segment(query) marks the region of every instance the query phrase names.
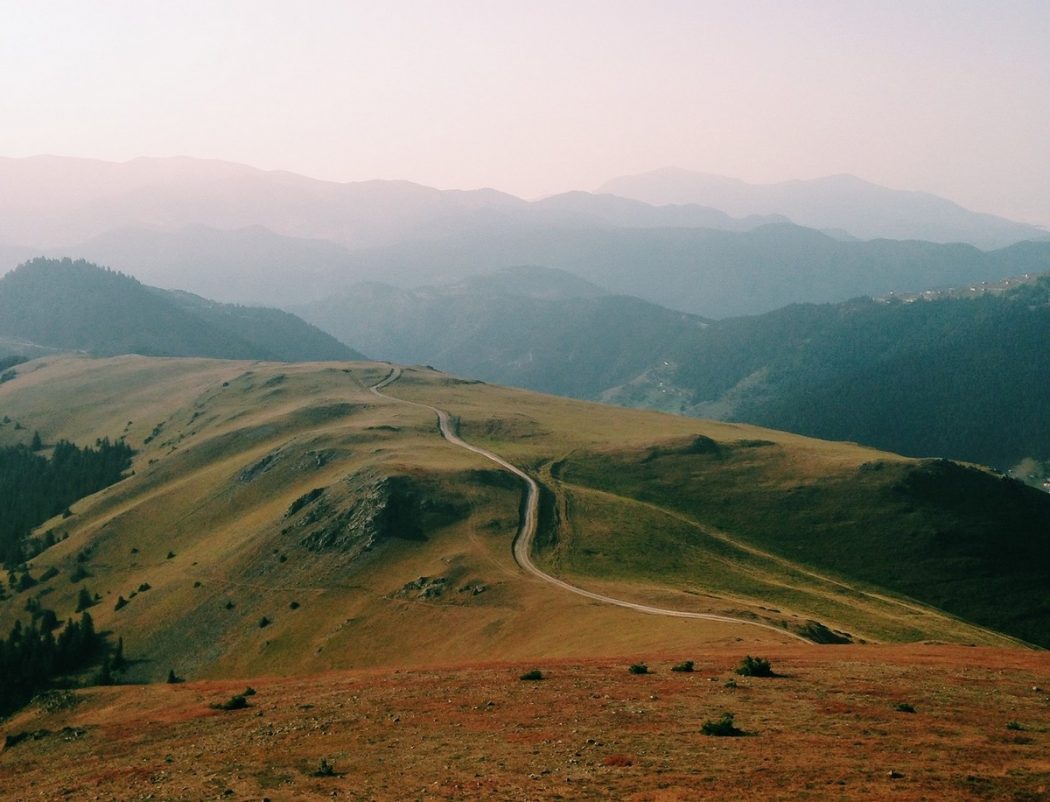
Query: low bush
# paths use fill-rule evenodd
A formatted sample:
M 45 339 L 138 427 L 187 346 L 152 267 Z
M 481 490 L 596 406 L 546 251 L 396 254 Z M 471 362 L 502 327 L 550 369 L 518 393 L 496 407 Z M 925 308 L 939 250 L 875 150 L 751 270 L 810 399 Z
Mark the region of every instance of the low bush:
M 757 677 L 771 677 L 775 676 L 770 663 L 767 659 L 748 655 L 744 659 L 736 670 L 737 674 L 742 676 Z
M 902 702 L 895 706 L 896 711 L 900 712 L 909 713 L 915 713 L 916 709 L 910 703 Z
M 537 669 L 533 669 L 520 675 L 519 679 L 523 681 L 536 681 L 543 680 L 544 677 L 541 671 Z
M 628 670 L 630 674 L 641 675 L 648 674 L 649 670 L 647 665 L 642 663 L 637 663 L 629 666 Z
M 707 721 L 702 724 L 701 731 L 704 735 L 720 737 L 735 737 L 744 735 L 743 731 L 737 728 L 734 724 L 734 714 L 726 712 L 716 721 Z
M 228 711 L 243 709 L 248 708 L 248 703 L 246 697 L 242 695 L 237 695 L 224 702 L 220 703 L 214 703 L 209 706 L 213 709 Z
M 674 672 L 683 673 L 692 673 L 694 670 L 694 662 L 690 660 L 686 660 L 673 666 L 671 670 Z
M 313 776 L 318 777 L 331 777 L 336 775 L 334 764 L 325 758 L 322 758 L 317 769 L 313 772 Z

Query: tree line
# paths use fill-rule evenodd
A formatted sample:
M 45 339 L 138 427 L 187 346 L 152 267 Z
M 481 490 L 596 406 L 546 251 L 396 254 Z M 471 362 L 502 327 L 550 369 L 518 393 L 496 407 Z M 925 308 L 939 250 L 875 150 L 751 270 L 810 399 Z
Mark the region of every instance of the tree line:
M 56 444 L 50 459 L 39 453 L 43 445 L 35 434 L 32 446 L 19 445 L 0 448 L 0 497 L 5 501 L 0 507 L 0 560 L 10 569 L 22 564 L 31 554 L 27 553 L 27 538 L 32 529 L 52 517 L 67 510 L 71 504 L 118 481 L 129 466 L 133 451 L 123 440 L 111 441 L 107 438 L 97 440 L 94 447 L 79 447 L 63 439 Z
M 57 679 L 90 667 L 100 657 L 104 657 L 104 666 L 110 669 L 114 658 L 108 652 L 105 641 L 95 629 L 91 614 L 84 610 L 78 620 L 69 619 L 55 637 L 56 620 L 52 611 L 47 610 L 25 627 L 21 621 L 16 622 L 9 635 L 0 642 L 0 716 L 8 715 L 31 700 L 35 694 L 54 685 Z

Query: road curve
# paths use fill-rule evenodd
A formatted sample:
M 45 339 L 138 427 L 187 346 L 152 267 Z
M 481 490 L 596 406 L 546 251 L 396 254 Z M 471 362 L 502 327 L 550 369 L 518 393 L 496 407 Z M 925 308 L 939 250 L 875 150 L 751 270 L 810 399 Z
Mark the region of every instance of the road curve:
M 720 615 L 667 609 L 623 600 L 586 590 L 546 573 L 532 562 L 531 553 L 538 525 L 540 491 L 538 483 L 529 475 L 495 453 L 466 442 L 453 431 L 448 411 L 423 403 L 404 399 L 384 393 L 383 389 L 397 381 L 401 375 L 401 368 L 395 366 L 384 379 L 369 388 L 375 395 L 394 401 L 424 408 L 437 415 L 441 436 L 451 444 L 479 455 L 493 462 L 522 480 L 527 488 L 525 508 L 512 547 L 513 556 L 519 567 L 541 580 L 569 592 L 600 602 L 648 614 L 680 618 L 705 620 L 758 627 L 811 644 L 808 639 L 774 625 L 746 619 Z

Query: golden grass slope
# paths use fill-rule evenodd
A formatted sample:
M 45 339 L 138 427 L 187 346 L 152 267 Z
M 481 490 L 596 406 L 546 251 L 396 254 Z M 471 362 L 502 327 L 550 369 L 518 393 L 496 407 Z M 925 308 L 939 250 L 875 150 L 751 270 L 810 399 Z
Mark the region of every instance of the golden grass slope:
M 131 357 L 104 359 L 46 358 L 20 368 L 18 378 L 0 387 L 0 411 L 24 427 L 0 426 L 0 443 L 24 439 L 38 429 L 47 443 L 63 437 L 80 443 L 123 434 L 137 451 L 133 476 L 73 507 L 73 516 L 43 525 L 69 537 L 31 561 L 35 576 L 54 565 L 61 573 L 47 583 L 0 605 L 0 629 L 23 614 L 24 596 L 40 594 L 41 604 L 69 616 L 81 585 L 102 597 L 92 611 L 98 625 L 124 637 L 133 679 L 161 679 L 172 668 L 191 678 L 311 672 L 335 668 L 452 663 L 479 660 L 601 656 L 722 644 L 745 648 L 782 640 L 776 634 L 748 626 L 661 618 L 595 604 L 523 575 L 510 557 L 521 492 L 488 462 L 441 440 L 432 413 L 367 392 L 390 368 L 382 363 L 284 364 Z M 858 589 L 732 542 L 732 533 L 714 532 L 635 499 L 613 498 L 550 484 L 574 512 L 558 526 L 636 533 L 640 543 L 671 527 L 685 527 L 695 539 L 694 571 L 642 561 L 632 568 L 578 574 L 573 580 L 613 595 L 691 610 L 741 615 L 798 627 L 810 618 L 865 638 L 887 640 L 937 639 L 1002 645 L 1012 641 L 929 609 Z M 575 450 L 653 445 L 699 434 L 726 442 L 759 437 L 778 443 L 792 471 L 814 479 L 891 455 L 747 427 L 595 405 L 457 380 L 425 368 L 410 369 L 386 392 L 448 409 L 459 418 L 462 434 L 549 479 L 549 466 Z M 309 510 L 288 516 L 291 503 L 319 487 L 333 513 L 359 508 L 390 477 L 404 479 L 420 498 L 422 533 L 392 532 L 366 547 L 311 548 L 306 544 L 325 522 L 309 522 Z M 79 584 L 68 581 L 83 551 L 90 576 Z M 545 562 L 558 573 L 556 551 Z M 113 610 L 121 594 L 130 604 Z M 421 589 L 405 587 L 422 576 Z

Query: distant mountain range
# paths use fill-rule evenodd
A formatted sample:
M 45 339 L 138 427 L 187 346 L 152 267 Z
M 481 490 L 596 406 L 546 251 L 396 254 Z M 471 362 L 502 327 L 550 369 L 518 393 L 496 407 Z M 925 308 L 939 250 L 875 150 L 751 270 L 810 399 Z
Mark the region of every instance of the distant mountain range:
M 643 229 L 569 229 L 461 234 L 438 240 L 357 252 L 362 276 L 402 286 L 448 283 L 473 274 L 522 265 L 539 265 L 569 271 L 613 293 L 635 296 L 667 307 L 712 318 L 761 313 L 795 302 L 837 302 L 863 295 L 881 296 L 894 291 L 916 291 L 996 280 L 1015 275 L 1050 271 L 1050 242 L 1023 243 L 987 253 L 968 245 L 949 245 L 912 241 L 843 242 L 818 232 L 788 224 L 774 224 L 743 232 L 677 228 Z
M 579 191 L 532 203 L 497 190 L 443 191 L 405 181 L 330 182 L 279 171 L 265 171 L 239 164 L 186 158 L 154 159 L 142 158 L 123 163 L 43 156 L 25 159 L 0 159 L 0 243 L 43 249 L 73 246 L 112 231 L 133 228 L 172 230 L 199 224 L 223 230 L 260 226 L 287 237 L 328 240 L 355 249 L 442 237 L 464 231 L 578 225 L 649 227 L 676 226 L 745 229 L 782 219 L 766 215 L 738 221 L 715 209 L 694 206 L 659 208 L 628 199 L 604 198 Z
M 871 183 L 850 175 L 840 175 L 808 180 L 797 180 L 771 184 L 750 184 L 736 179 L 673 168 L 620 177 L 606 182 L 596 191 L 636 199 L 651 204 L 703 204 L 740 216 L 776 213 L 785 215 L 798 225 L 820 229 L 839 229 L 859 238 L 919 239 L 934 242 L 964 242 L 988 249 L 1000 248 L 1021 240 L 1049 238 L 1050 231 L 992 215 L 973 212 L 945 199 L 928 193 L 894 190 Z
M 1050 340 L 1050 276 L 970 298 L 936 298 L 911 302 L 862 299 L 836 304 L 798 304 L 758 316 L 711 321 L 627 297 L 606 294 L 560 271 L 524 267 L 447 286 L 405 290 L 378 284 L 358 286 L 344 296 L 300 309 L 306 319 L 380 358 L 428 364 L 463 375 L 565 395 L 759 424 L 829 439 L 852 440 L 914 456 L 939 455 L 1008 467 L 1027 456 L 1050 459 L 1050 431 L 1045 424 L 1046 388 L 1050 386 L 1050 365 L 1045 346 Z
M 901 241 L 847 242 L 789 224 L 772 224 L 741 232 L 683 228 L 548 228 L 463 232 L 443 238 L 354 251 L 329 241 L 283 237 L 261 227 L 233 230 L 196 226 L 176 230 L 128 229 L 107 233 L 78 246 L 50 251 L 53 256 L 82 257 L 132 275 L 152 285 L 184 289 L 222 301 L 293 307 L 344 293 L 357 282 L 376 281 L 406 288 L 454 283 L 473 275 L 524 265 L 539 265 L 572 272 L 612 293 L 631 295 L 671 308 L 713 318 L 766 312 L 794 302 L 836 302 L 859 296 L 944 288 L 1050 270 L 1050 243 L 1023 243 L 987 253 L 970 246 Z
M 892 240 L 857 241 L 856 236 L 914 235 L 893 226 L 949 217 L 960 237 L 924 232 L 929 239 L 968 239 L 986 246 L 1046 235 L 1041 230 L 969 212 L 933 196 L 896 192 L 848 178 L 792 183 L 770 192 L 725 179 L 700 184 L 737 189 L 720 195 L 738 216 L 698 203 L 655 205 L 614 195 L 572 192 L 532 202 L 492 190 L 442 191 L 405 182 L 377 181 L 342 184 L 222 162 L 188 159 L 139 159 L 123 164 L 39 156 L 0 161 L 0 272 L 36 255 L 90 259 L 159 286 L 183 289 L 228 302 L 289 306 L 321 300 L 363 281 L 377 281 L 407 288 L 453 282 L 475 274 L 530 264 L 571 271 L 613 293 L 632 295 L 668 307 L 713 318 L 766 312 L 790 303 L 840 301 L 858 296 L 918 291 L 1050 270 L 1050 242 L 1016 244 L 986 253 L 971 245 Z M 691 173 L 658 173 L 689 186 Z M 755 193 L 770 200 L 748 206 Z
M 358 359 L 361 355 L 291 314 L 279 310 L 219 304 L 188 293 L 163 291 L 146 286 L 132 278 L 82 261 L 36 259 L 0 278 L 0 339 L 6 342 L 4 350 L 35 355 L 44 349 L 82 351 L 102 356 L 132 353 L 151 356 L 191 356 L 289 361 Z

